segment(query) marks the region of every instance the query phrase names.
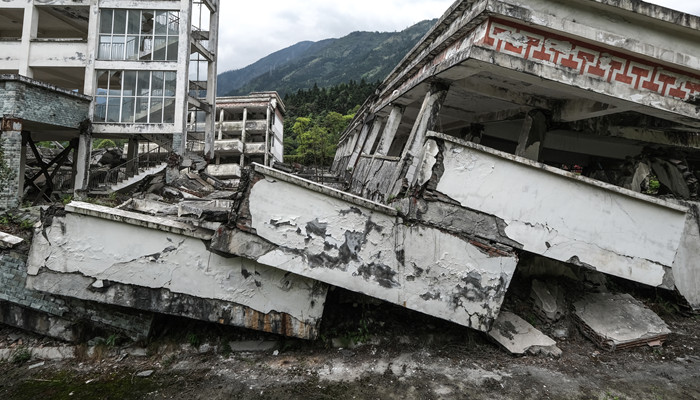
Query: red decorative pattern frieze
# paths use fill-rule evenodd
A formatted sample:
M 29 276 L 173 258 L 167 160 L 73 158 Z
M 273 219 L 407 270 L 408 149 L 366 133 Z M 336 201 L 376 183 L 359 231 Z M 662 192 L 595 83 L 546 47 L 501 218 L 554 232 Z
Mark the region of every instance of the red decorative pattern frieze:
M 576 71 L 581 75 L 594 78 L 616 84 L 623 84 L 638 90 L 648 90 L 664 96 L 685 100 L 700 96 L 700 77 L 666 68 L 649 62 L 558 35 L 505 21 L 490 20 L 488 26 L 483 44 L 499 52 L 553 66 L 562 66 Z

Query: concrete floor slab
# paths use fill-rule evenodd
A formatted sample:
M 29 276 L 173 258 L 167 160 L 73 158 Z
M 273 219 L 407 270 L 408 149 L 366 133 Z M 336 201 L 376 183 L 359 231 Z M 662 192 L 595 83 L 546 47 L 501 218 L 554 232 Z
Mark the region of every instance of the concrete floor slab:
M 575 312 L 574 314 L 584 334 L 593 340 L 596 344 L 605 349 L 613 351 L 618 349 L 644 345 L 661 344 L 671 332 L 665 322 L 657 315 L 629 294 L 614 294 L 601 293 L 597 294 L 590 294 L 574 304 Z

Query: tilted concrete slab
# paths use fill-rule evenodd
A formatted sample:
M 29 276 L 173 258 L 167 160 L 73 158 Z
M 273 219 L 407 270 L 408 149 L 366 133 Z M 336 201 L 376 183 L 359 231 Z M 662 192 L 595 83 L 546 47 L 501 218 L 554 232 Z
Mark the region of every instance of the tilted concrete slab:
M 661 345 L 671 332 L 663 320 L 637 300 L 627 294 L 614 294 L 602 293 L 600 294 L 591 294 L 574 304 L 575 313 L 583 332 L 597 344 L 604 349 L 613 350 L 649 344 Z
M 506 223 L 505 234 L 512 240 L 521 244 L 524 250 L 550 258 L 583 266 L 648 285 L 669 288 L 674 288 L 672 268 L 685 227 L 687 207 L 656 199 L 482 146 L 432 132 L 423 157 L 424 163 L 419 175 L 418 186 L 434 178 L 437 182 L 435 191 L 460 203 L 463 207 L 501 218 Z M 440 147 L 439 168 L 437 155 L 432 152 L 433 147 Z
M 518 316 L 510 312 L 504 311 L 499 316 L 492 328 L 488 333 L 489 336 L 511 353 L 516 355 L 533 354 L 540 354 L 557 357 L 561 356 L 562 352 L 556 345 L 555 341 Z
M 308 339 L 316 337 L 324 306 L 327 285 L 239 257 L 223 257 L 209 251 L 206 244 L 212 233 L 175 221 L 73 201 L 63 213 L 53 213 L 36 232 L 28 262 L 28 286 L 36 290 L 64 296 L 157 312 L 177 315 Z
M 511 247 L 497 249 L 469 238 L 421 224 L 404 224 L 394 209 L 276 171 L 256 165 L 241 202 L 235 210 L 234 228 L 224 227 L 217 231 L 212 243 L 213 249 L 253 259 L 257 262 L 364 294 L 482 331 L 487 331 L 500 311 L 500 307 L 515 270 L 517 258 Z

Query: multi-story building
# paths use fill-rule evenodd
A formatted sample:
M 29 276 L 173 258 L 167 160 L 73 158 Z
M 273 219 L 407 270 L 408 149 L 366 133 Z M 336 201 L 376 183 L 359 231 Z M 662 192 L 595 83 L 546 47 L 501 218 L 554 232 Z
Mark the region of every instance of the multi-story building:
M 219 0 L 201 0 L 118 1 L 114 0 L 9 0 L 0 3 L 0 52 L 5 55 L 0 60 L 2 82 L 14 82 L 0 93 L 3 116 L 6 121 L 3 137 L 10 138 L 9 132 L 20 132 L 22 140 L 7 143 L 21 143 L 22 149 L 4 148 L 8 160 L 17 152 L 23 154 L 26 145 L 39 140 L 74 140 L 75 188 L 79 190 L 87 188 L 89 157 L 92 138 L 129 139 L 131 144 L 146 140 L 157 143 L 180 156 L 185 155 L 187 138 L 187 118 L 190 112 L 197 111 L 203 117 L 204 145 L 205 156 L 213 156 L 215 90 L 216 84 L 216 58 Z M 66 113 L 65 107 L 72 108 L 73 120 L 56 124 L 53 115 Z M 16 197 L 22 190 L 23 172 L 21 164 L 13 175 L 20 192 L 7 194 Z M 138 146 L 132 144 L 128 158 L 132 166 L 138 163 Z M 40 108 L 45 112 L 31 114 L 25 110 Z M 33 104 L 25 101 L 30 97 L 37 99 Z
M 235 180 L 240 178 L 241 168 L 253 162 L 269 166 L 283 161 L 283 119 L 286 112 L 284 103 L 277 92 L 256 92 L 246 96 L 222 97 L 216 99 L 216 116 L 214 154 L 214 158 L 206 169 L 207 174 L 223 180 Z M 195 137 L 204 137 L 201 133 L 202 124 L 190 124 L 190 136 Z M 192 147 L 192 150 L 202 150 L 202 145 Z M 198 119 L 195 117 L 190 117 L 191 121 Z

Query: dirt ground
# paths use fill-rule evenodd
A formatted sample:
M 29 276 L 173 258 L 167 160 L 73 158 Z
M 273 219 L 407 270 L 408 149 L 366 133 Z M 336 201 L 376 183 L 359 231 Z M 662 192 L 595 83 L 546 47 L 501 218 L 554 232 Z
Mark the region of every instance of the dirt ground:
M 13 349 L 13 358 L 0 363 L 0 399 L 434 399 L 700 399 L 700 317 L 684 311 L 656 292 L 634 293 L 664 319 L 673 332 L 662 348 L 643 347 L 608 353 L 594 346 L 568 319 L 554 326 L 526 314 L 543 332 L 564 329 L 567 337 L 556 340 L 564 355 L 557 359 L 540 356 L 510 356 L 481 333 L 384 303 L 368 303 L 345 292 L 329 296 L 321 338 L 314 342 L 291 340 L 244 330 L 166 317 L 156 321 L 154 336 L 145 343 L 129 343 L 115 336 L 77 346 L 78 358 L 59 361 L 42 361 L 22 353 L 23 349 L 50 347 L 62 344 L 0 325 L 0 349 Z M 274 341 L 275 347 L 262 351 L 236 351 L 242 340 Z M 505 306 L 513 308 L 522 303 L 510 300 Z

